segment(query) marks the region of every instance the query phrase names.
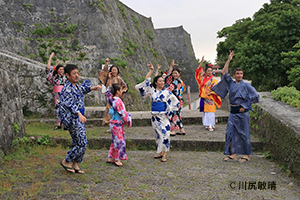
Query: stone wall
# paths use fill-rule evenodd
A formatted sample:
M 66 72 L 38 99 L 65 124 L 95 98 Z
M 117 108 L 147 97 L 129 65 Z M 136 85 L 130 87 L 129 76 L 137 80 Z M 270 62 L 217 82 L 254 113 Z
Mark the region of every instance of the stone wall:
M 183 26 L 178 26 L 180 27 L 170 28 L 156 29 L 155 31 L 158 38 L 160 40 L 161 46 L 167 58 L 169 64 L 174 59 L 181 71 L 181 78 L 185 84 L 191 86 L 191 92 L 198 92 L 198 87 L 195 78 L 195 70 L 198 65 L 195 56 L 192 44 L 190 35 L 184 30 Z M 163 70 L 168 70 L 169 65 L 166 65 Z
M 274 100 L 269 92 L 260 92 L 260 103 L 258 103 L 256 108 L 256 112 L 251 114 L 251 132 L 265 142 L 266 149 L 265 150 L 270 152 L 271 158 L 281 166 L 296 175 L 300 175 L 300 110 L 292 107 L 283 102 Z
M 7 70 L 3 70 L 2 67 L 4 64 L 1 59 L 0 66 L 1 66 L 0 71 L 0 112 L 0 148 L 5 154 L 11 145 L 12 141 L 15 137 L 21 137 L 25 136 L 25 126 L 22 109 L 21 92 L 18 76 L 13 72 Z
M 24 57 L 2 50 L 0 50 L 0 69 L 5 71 L 9 71 L 14 74 L 14 76 L 18 77 L 18 81 L 13 84 L 19 88 L 19 92 L 21 104 L 25 116 L 48 117 L 54 117 L 55 115 L 54 104 L 52 94 L 52 85 L 46 83 L 46 75 L 45 68 L 46 70 L 46 65 Z M 87 106 L 105 105 L 105 96 L 99 92 L 93 91 L 85 96 L 85 102 Z M 98 78 L 88 78 L 92 81 L 92 85 L 100 84 Z M 80 80 L 87 79 L 84 77 L 80 77 Z

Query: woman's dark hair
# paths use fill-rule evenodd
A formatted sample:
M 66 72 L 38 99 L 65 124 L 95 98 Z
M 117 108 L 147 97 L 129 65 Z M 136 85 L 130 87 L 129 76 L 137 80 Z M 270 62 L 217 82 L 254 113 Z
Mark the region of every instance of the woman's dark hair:
M 79 69 L 78 68 L 76 65 L 72 64 L 67 64 L 64 68 L 64 73 L 70 75 L 71 75 L 71 71 L 75 69 Z
M 155 89 L 157 86 L 156 84 L 159 78 L 161 78 L 163 77 L 159 75 L 155 77 L 154 78 L 152 84 L 152 85 Z
M 207 65 L 206 63 L 205 72 L 210 68 L 212 69 L 212 65 L 211 67 L 208 63 Z
M 172 72 L 173 74 L 173 71 L 177 71 L 180 75 L 181 72 L 179 68 L 173 68 Z
M 115 96 L 116 92 L 121 90 L 121 87 L 117 84 L 113 84 L 110 89 L 113 96 Z
M 120 72 L 119 67 L 114 65 L 112 65 L 109 70 L 109 72 L 111 72 L 113 67 L 117 68 L 118 74 L 117 72 L 117 76 Z
M 58 73 L 59 68 L 62 68 L 60 67 L 64 68 L 63 65 L 57 65 L 53 73 L 53 75 L 59 74 Z

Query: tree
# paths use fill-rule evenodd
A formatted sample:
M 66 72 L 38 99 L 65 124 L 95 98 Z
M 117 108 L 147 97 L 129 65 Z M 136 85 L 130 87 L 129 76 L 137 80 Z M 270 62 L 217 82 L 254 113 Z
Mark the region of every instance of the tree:
M 241 67 L 244 71 L 245 77 L 252 79 L 252 85 L 261 91 L 264 90 L 271 90 L 289 83 L 286 72 L 289 68 L 281 62 L 283 58 L 281 54 L 283 52 L 288 52 L 292 50 L 294 45 L 300 40 L 300 23 L 299 0 L 289 1 L 272 0 L 270 4 L 264 4 L 260 10 L 253 15 L 253 20 L 249 19 L 238 20 L 233 26 L 224 28 L 218 33 L 218 37 L 226 37 L 225 41 L 218 44 L 218 55 L 217 59 L 219 64 L 225 61 L 228 54 L 229 50 L 234 50 L 236 55 L 231 65 L 231 68 Z

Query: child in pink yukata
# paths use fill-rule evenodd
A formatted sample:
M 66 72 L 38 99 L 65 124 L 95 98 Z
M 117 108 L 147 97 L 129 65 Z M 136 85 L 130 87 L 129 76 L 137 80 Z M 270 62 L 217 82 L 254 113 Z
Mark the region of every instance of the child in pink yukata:
M 111 108 L 109 109 L 109 113 L 111 117 L 111 119 L 109 123 L 112 136 L 112 138 L 111 145 L 109 150 L 107 163 L 114 163 L 117 167 L 123 166 L 122 162 L 119 160 L 127 160 L 126 147 L 125 137 L 124 130 L 124 124 L 127 124 L 129 128 L 132 124 L 132 122 L 131 115 L 126 111 L 125 106 L 123 102 L 120 97 L 122 96 L 122 91 L 119 85 L 117 84 L 113 84 L 113 85 L 108 87 L 106 94 L 107 102 L 110 104 Z

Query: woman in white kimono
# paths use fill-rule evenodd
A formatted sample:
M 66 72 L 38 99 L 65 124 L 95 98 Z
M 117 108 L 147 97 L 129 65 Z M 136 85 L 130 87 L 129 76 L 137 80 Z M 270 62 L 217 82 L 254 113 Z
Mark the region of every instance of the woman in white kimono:
M 170 147 L 170 132 L 171 128 L 169 119 L 172 117 L 172 110 L 178 110 L 179 106 L 179 102 L 176 96 L 174 95 L 168 90 L 164 88 L 164 83 L 165 85 L 164 79 L 160 76 L 156 76 L 151 84 L 151 76 L 154 70 L 154 66 L 150 63 L 146 66 L 150 66 L 150 70 L 147 74 L 143 82 L 135 86 L 137 90 L 143 98 L 150 96 L 152 101 L 152 108 L 151 112 L 152 116 L 152 126 L 156 134 L 157 154 L 153 157 L 157 159 L 162 158 L 161 161 L 166 162 L 167 161 L 166 157 Z

